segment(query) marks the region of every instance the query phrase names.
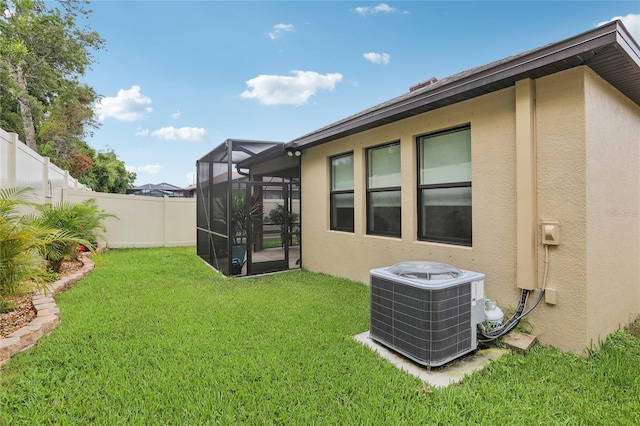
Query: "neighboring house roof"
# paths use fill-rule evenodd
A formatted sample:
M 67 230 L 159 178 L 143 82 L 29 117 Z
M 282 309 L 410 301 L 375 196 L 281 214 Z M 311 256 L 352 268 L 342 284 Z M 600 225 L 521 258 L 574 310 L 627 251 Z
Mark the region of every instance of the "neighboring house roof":
M 506 88 L 525 78 L 538 78 L 571 68 L 584 65 L 589 67 L 634 102 L 640 106 L 640 47 L 620 21 L 614 21 L 573 37 L 459 73 L 423 86 L 417 85 L 417 89 L 288 142 L 286 148 L 304 149 L 442 107 Z
M 164 182 L 157 184 L 147 184 L 132 188 L 132 190 L 170 190 L 168 191 L 175 190 L 180 190 L 184 189 Z
M 189 190 L 182 188 L 164 182 L 157 184 L 147 184 L 131 188 L 126 189 L 126 194 L 139 195 L 152 196 L 161 197 L 166 195 L 170 197 L 175 196 L 183 197 L 190 192 Z

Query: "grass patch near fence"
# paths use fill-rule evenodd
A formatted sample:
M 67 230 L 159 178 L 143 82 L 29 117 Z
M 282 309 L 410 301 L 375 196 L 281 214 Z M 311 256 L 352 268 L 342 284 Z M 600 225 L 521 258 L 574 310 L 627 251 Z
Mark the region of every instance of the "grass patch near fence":
M 227 279 L 218 275 L 197 258 L 193 248 L 115 250 L 103 254 L 107 265 L 98 267 L 74 287 L 56 298 L 63 319 L 59 326 L 33 348 L 12 358 L 0 371 L 0 424 L 306 424 L 640 424 L 640 379 L 637 370 L 640 360 L 640 342 L 628 334 L 618 331 L 587 359 L 538 345 L 526 355 L 506 355 L 483 370 L 446 389 L 431 389 L 410 375 L 401 372 L 350 337 L 368 329 L 368 287 L 349 281 L 301 271 L 247 279 Z

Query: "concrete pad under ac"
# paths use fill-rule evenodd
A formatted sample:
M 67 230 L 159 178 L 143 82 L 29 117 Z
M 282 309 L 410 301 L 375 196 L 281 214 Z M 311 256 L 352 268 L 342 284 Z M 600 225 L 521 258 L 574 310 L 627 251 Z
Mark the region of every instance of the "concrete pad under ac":
M 506 349 L 492 348 L 479 350 L 472 354 L 466 355 L 443 366 L 431 369 L 416 363 L 405 357 L 372 340 L 369 336 L 369 330 L 352 337 L 357 341 L 372 349 L 382 357 L 390 362 L 398 368 L 422 380 L 433 387 L 440 388 L 446 387 L 451 384 L 460 383 L 466 376 L 487 366 L 491 361 L 499 358 L 510 351 Z

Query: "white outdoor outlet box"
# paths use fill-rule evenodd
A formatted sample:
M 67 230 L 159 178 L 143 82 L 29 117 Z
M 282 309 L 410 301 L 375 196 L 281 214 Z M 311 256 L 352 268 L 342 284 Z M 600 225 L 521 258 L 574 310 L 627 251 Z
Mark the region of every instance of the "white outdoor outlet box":
M 560 245 L 560 223 L 557 221 L 542 221 L 541 225 L 542 241 L 542 245 Z

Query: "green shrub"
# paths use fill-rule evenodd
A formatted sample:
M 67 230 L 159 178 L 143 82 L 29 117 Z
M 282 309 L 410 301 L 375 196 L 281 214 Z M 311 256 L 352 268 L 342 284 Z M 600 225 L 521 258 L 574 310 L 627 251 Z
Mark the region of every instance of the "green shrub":
M 286 210 L 284 206 L 278 203 L 268 214 L 266 218 L 272 223 L 276 225 L 280 228 L 281 232 L 281 245 L 284 245 L 284 234 L 287 229 L 291 232 L 295 232 L 296 225 L 299 215 L 294 212 L 288 212 L 287 220 L 285 220 L 285 216 Z M 289 244 L 294 245 L 293 239 L 293 235 L 290 235 L 290 239 Z
M 36 206 L 41 216 L 38 220 L 43 225 L 63 231 L 73 241 L 58 241 L 46 247 L 43 253 L 48 263 L 48 267 L 54 271 L 58 272 L 63 261 L 75 258 L 82 246 L 90 249 L 91 243 L 95 242 L 101 232 L 107 232 L 102 222 L 106 218 L 115 216 L 98 207 L 95 199 L 88 199 L 79 203 L 61 202 L 54 205 L 44 205 Z
M 38 279 L 45 273 L 45 263 L 40 253 L 42 247 L 57 236 L 59 231 L 54 229 L 49 229 L 41 225 L 28 221 L 23 213 L 28 208 L 34 205 L 26 200 L 30 190 L 26 188 L 9 188 L 0 190 L 0 300 L 15 295 L 20 285 L 27 280 L 38 282 L 42 280 Z
M 31 191 L 30 187 L 0 189 L 0 300 L 15 296 L 19 291 L 21 285 L 28 281 L 37 286 L 41 286 L 44 282 L 49 281 L 50 275 L 47 271 L 47 259 L 59 266 L 73 248 L 77 249 L 78 245 L 82 244 L 91 245 L 87 239 L 80 237 L 71 230 L 65 230 L 37 215 L 28 214 L 28 210 L 45 212 L 48 209 L 30 202 L 26 199 Z M 91 236 L 95 229 L 101 229 L 92 220 L 107 214 L 102 211 L 97 211 L 93 217 L 89 214 L 94 207 L 92 203 L 87 203 L 86 208 L 79 209 L 83 214 L 75 219 L 75 223 L 87 223 L 93 226 L 91 230 L 82 234 Z
M 13 311 L 17 309 L 17 305 L 13 302 L 0 300 L 0 313 L 5 313 Z

